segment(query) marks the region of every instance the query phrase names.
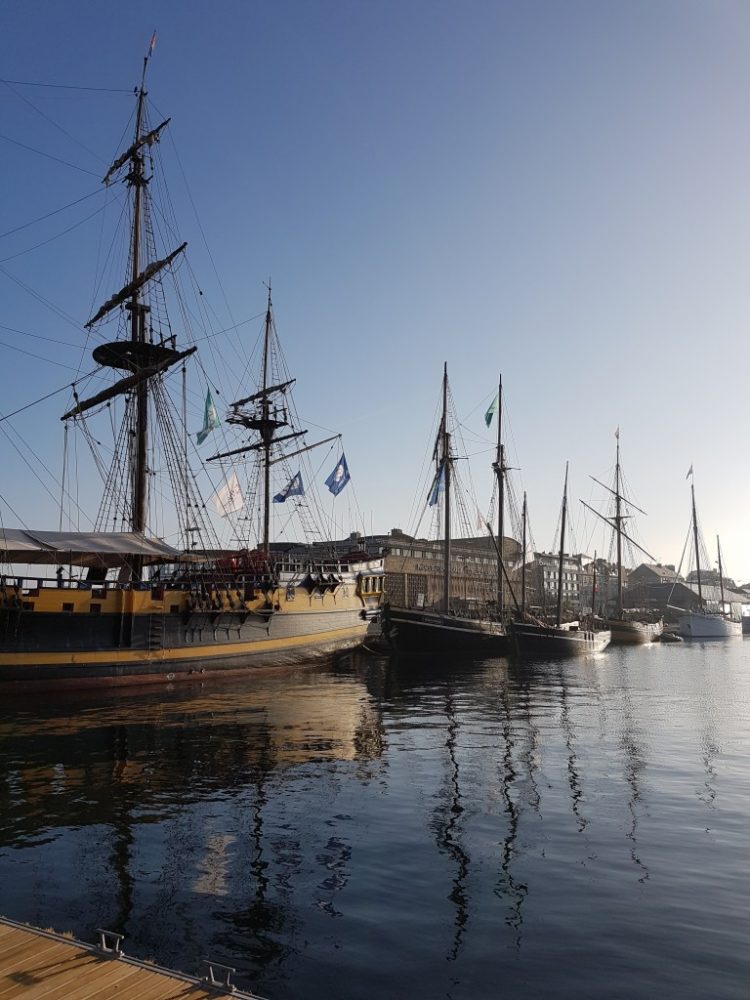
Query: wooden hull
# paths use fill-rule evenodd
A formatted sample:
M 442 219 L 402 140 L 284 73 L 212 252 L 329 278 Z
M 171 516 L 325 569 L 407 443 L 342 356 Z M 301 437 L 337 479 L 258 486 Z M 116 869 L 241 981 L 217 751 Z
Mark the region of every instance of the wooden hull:
M 659 640 L 663 631 L 663 622 L 650 623 L 617 619 L 603 618 L 596 621 L 601 621 L 603 629 L 611 631 L 611 644 L 644 644 Z
M 520 657 L 540 659 L 576 657 L 599 652 L 609 645 L 611 636 L 609 631 L 596 631 L 515 622 L 510 624 L 508 630 L 515 651 Z
M 742 637 L 742 623 L 717 614 L 690 612 L 681 616 L 679 622 L 680 635 L 685 638 L 698 639 L 738 637 Z
M 362 592 L 359 573 L 351 572 L 333 584 L 308 589 L 290 583 L 242 601 L 242 591 L 223 592 L 224 604 L 216 591 L 210 600 L 196 601 L 193 594 L 179 588 L 145 586 L 140 589 L 39 587 L 19 589 L 0 606 L 0 690 L 24 692 L 169 682 L 305 664 L 363 644 L 369 624 L 377 614 L 382 587 Z M 381 578 L 382 566 L 366 566 L 368 589 L 372 580 Z
M 455 653 L 475 655 L 489 658 L 506 654 L 509 647 L 508 637 L 502 624 L 488 620 L 464 618 L 440 612 L 417 609 L 394 608 L 386 606 L 383 613 L 383 628 L 395 649 L 403 653 Z

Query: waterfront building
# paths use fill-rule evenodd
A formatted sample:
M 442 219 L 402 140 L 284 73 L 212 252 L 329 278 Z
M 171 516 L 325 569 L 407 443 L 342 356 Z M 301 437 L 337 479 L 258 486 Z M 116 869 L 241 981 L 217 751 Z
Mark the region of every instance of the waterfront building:
M 557 603 L 559 567 L 559 553 L 535 552 L 531 561 L 526 564 L 527 602 L 530 608 L 542 612 L 555 608 Z M 563 559 L 562 580 L 562 603 L 565 614 L 579 614 L 581 599 L 581 578 L 584 555 L 565 555 Z
M 693 582 L 692 573 L 686 580 L 677 573 L 673 565 L 642 564 L 629 575 L 629 605 L 655 610 L 663 614 L 667 620 L 675 618 L 679 613 L 679 609 L 688 610 L 696 608 L 699 604 L 697 581 Z M 734 583 L 724 577 L 724 609 L 735 615 L 741 614 L 743 608 L 750 609 L 750 595 L 740 589 L 734 589 Z M 706 583 L 701 572 L 703 602 L 710 606 L 721 604 L 721 591 L 717 574 L 709 574 L 710 582 Z
M 394 527 L 388 536 L 374 536 L 382 544 L 385 557 L 385 587 L 388 600 L 398 607 L 432 607 L 440 602 L 443 590 L 443 541 L 415 538 Z M 469 610 L 476 605 L 490 605 L 497 602 L 497 555 L 493 539 L 486 535 L 453 539 L 451 545 L 451 577 L 454 597 Z M 521 547 L 516 540 L 505 537 L 503 541 L 503 557 L 507 565 L 518 561 Z M 504 598 L 506 607 L 511 596 L 504 580 Z

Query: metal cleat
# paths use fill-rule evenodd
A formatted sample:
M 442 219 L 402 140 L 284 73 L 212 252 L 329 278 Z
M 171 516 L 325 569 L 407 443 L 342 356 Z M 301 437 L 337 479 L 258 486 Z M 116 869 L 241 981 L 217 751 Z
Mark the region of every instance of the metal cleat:
M 231 982 L 231 975 L 236 972 L 235 968 L 205 958 L 202 963 L 208 966 L 208 970 L 204 980 L 211 988 L 234 994 L 237 988 Z
M 99 935 L 99 949 L 104 953 L 116 957 L 123 955 L 122 946 L 124 935 L 99 928 L 97 931 Z

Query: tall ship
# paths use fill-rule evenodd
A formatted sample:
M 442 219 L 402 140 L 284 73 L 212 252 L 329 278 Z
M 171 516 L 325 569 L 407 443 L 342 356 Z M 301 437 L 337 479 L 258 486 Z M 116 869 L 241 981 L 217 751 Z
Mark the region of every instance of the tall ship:
M 679 633 L 683 638 L 696 639 L 742 637 L 742 620 L 734 617 L 726 611 L 721 547 L 718 535 L 717 544 L 719 587 L 718 601 L 709 601 L 704 591 L 704 583 L 702 579 L 701 552 L 703 548 L 697 515 L 692 465 L 688 474 L 691 478 L 691 532 L 694 552 L 698 605 L 680 615 L 678 623 Z
M 620 460 L 619 427 L 616 433 L 616 456 L 614 488 L 611 489 L 591 476 L 594 481 L 611 494 L 614 502 L 614 510 L 611 518 L 604 516 L 584 502 L 585 507 L 610 526 L 613 530 L 616 546 L 617 589 L 614 609 L 599 619 L 602 628 L 611 631 L 611 644 L 643 644 L 658 640 L 663 632 L 663 619 L 646 620 L 636 612 L 629 612 L 624 608 L 623 557 L 623 541 L 637 549 L 653 562 L 657 561 L 624 530 L 625 520 L 632 515 L 624 511 L 632 509 L 645 514 L 622 493 L 622 478 Z
M 388 600 L 383 610 L 383 629 L 389 640 L 398 652 L 430 654 L 452 652 L 474 656 L 491 657 L 504 654 L 509 646 L 501 610 L 502 577 L 492 575 L 491 581 L 486 573 L 475 581 L 476 595 L 456 594 L 453 586 L 452 543 L 454 539 L 455 463 L 447 365 L 445 363 L 441 389 L 441 414 L 433 451 L 433 475 L 426 506 L 437 508 L 442 525 L 441 551 L 442 579 L 439 597 L 432 601 L 429 594 L 403 595 L 403 604 Z M 502 473 L 503 453 L 499 443 L 495 471 Z M 499 575 L 502 571 L 501 542 L 495 541 Z M 491 588 L 494 592 L 490 602 L 489 595 Z M 498 418 L 498 439 L 501 432 Z
M 509 623 L 508 629 L 514 650 L 519 657 L 533 659 L 552 659 L 581 656 L 600 652 L 608 646 L 611 640 L 611 632 L 607 629 L 593 629 L 593 614 L 591 622 L 562 622 L 563 602 L 563 576 L 565 539 L 567 518 L 568 466 L 566 462 L 565 479 L 561 510 L 560 533 L 560 545 L 558 559 L 557 602 L 555 621 L 551 623 L 538 618 L 525 611 L 524 602 L 518 609 L 518 617 Z
M 161 215 L 155 220 L 149 189 L 158 142 L 169 120 L 150 127 L 145 86 L 148 55 L 136 94 L 135 128 L 130 146 L 113 163 L 104 180 L 124 184 L 129 210 L 126 282 L 84 326 L 99 342 L 93 352 L 99 377 L 109 374 L 107 387 L 83 399 L 76 394 L 62 420 L 96 444 L 89 422 L 99 416 L 112 423 L 115 442 L 108 470 L 99 459 L 104 489 L 93 530 L 88 532 L 4 527 L 0 530 L 0 690 L 31 691 L 168 682 L 306 663 L 362 644 L 371 619 L 377 616 L 383 593 L 383 558 L 333 545 L 319 527 L 308 544 L 280 546 L 272 542 L 273 510 L 283 511 L 286 528 L 295 505 L 309 522 L 317 493 L 306 463 L 311 448 L 298 421 L 291 394 L 294 378 L 274 379 L 281 365 L 269 288 L 258 380 L 249 393 L 229 406 L 227 427 L 243 434 L 241 446 L 212 456 L 221 476 L 212 499 L 219 515 L 236 519 L 236 543 L 222 547 L 189 459 L 186 366 L 197 346 L 179 347 L 167 310 L 167 286 L 177 285 L 177 270 L 187 244 L 157 254 L 156 234 Z M 328 440 L 333 468 L 325 484 L 334 499 L 351 478 L 339 436 Z M 199 442 L 221 423 L 209 390 Z M 173 532 L 155 530 L 170 494 Z M 102 332 L 107 323 L 117 324 L 117 336 L 109 341 Z M 244 510 L 260 511 L 259 526 Z M 115 405 L 123 418 L 115 431 Z M 182 402 L 175 401 L 182 375 Z M 183 545 L 167 544 L 173 534 Z M 189 312 L 182 302 L 181 322 Z

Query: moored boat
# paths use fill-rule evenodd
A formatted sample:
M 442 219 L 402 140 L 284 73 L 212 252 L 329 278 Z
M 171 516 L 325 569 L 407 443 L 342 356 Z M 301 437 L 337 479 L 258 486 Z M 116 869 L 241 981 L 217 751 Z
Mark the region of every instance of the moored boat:
M 619 426 L 616 432 L 616 459 L 614 489 L 610 489 L 592 477 L 598 484 L 612 494 L 614 501 L 614 513 L 612 518 L 605 517 L 593 508 L 584 502 L 584 506 L 614 529 L 616 543 L 617 591 L 614 613 L 599 616 L 598 620 L 603 628 L 611 631 L 611 644 L 641 644 L 658 640 L 663 630 L 663 620 L 649 621 L 639 619 L 631 612 L 627 612 L 624 606 L 623 558 L 623 539 L 653 560 L 652 556 L 624 531 L 623 523 L 628 514 L 623 513 L 623 505 L 644 513 L 623 495 L 621 487 L 621 477 L 619 431 Z
M 704 598 L 701 570 L 701 535 L 698 524 L 692 465 L 688 474 L 691 478 L 691 523 L 694 551 L 698 601 L 698 607 L 690 609 L 680 616 L 678 624 L 681 637 L 692 639 L 706 639 L 742 637 L 742 621 L 727 613 L 725 601 L 721 545 L 717 534 L 718 573 L 720 598 L 717 605 L 710 607 Z
M 423 601 L 408 606 L 387 602 L 383 611 L 383 629 L 394 648 L 400 653 L 430 653 L 457 652 L 486 657 L 502 655 L 508 650 L 508 639 L 500 611 L 502 586 L 498 584 L 498 601 L 492 610 L 482 603 L 470 617 L 464 612 L 460 602 L 453 598 L 451 582 L 452 502 L 455 457 L 452 451 L 447 364 L 445 363 L 441 391 L 441 417 L 434 448 L 435 470 L 426 506 L 442 506 L 442 593 L 439 601 L 427 607 Z M 500 442 L 501 419 L 498 415 L 498 457 L 495 466 L 499 479 L 503 472 L 503 454 Z M 498 574 L 502 573 L 501 542 L 498 546 Z
M 742 625 L 740 621 L 736 621 L 718 612 L 702 611 L 698 610 L 685 613 L 680 617 L 679 626 L 681 636 L 685 638 L 696 639 L 737 637 L 742 635 Z
M 558 625 L 528 622 L 512 622 L 509 627 L 512 640 L 519 655 L 530 658 L 553 658 L 583 656 L 603 651 L 610 644 L 611 636 L 609 630 L 595 630 L 583 627 L 578 622 Z
M 600 652 L 610 644 L 611 634 L 607 629 L 596 630 L 578 622 L 562 623 L 563 570 L 567 506 L 568 467 L 567 462 L 563 495 L 560 528 L 560 547 L 558 561 L 557 612 L 555 624 L 546 623 L 527 615 L 521 619 L 509 622 L 508 630 L 515 651 L 521 658 L 553 658 L 581 656 Z
M 608 629 L 611 633 L 611 644 L 641 644 L 658 641 L 663 632 L 663 621 L 649 622 L 637 620 L 632 620 L 625 618 L 603 616 L 599 620 L 603 628 Z
M 102 340 L 93 352 L 102 374 L 113 369 L 121 373 L 115 382 L 86 400 L 75 397 L 63 419 L 82 431 L 90 445 L 97 443 L 87 421 L 101 413 L 109 422 L 113 404 L 123 404 L 122 423 L 108 472 L 101 462 L 105 487 L 93 532 L 8 529 L 0 532 L 0 688 L 27 691 L 171 681 L 304 663 L 362 644 L 370 621 L 377 615 L 383 592 L 383 559 L 363 552 L 343 553 L 324 543 L 275 548 L 271 540 L 271 504 L 288 502 L 285 513 L 306 495 L 300 470 L 290 476 L 290 459 L 311 450 L 296 422 L 290 400 L 292 379 L 273 385 L 275 331 L 270 294 L 263 327 L 263 358 L 256 391 L 232 404 L 228 422 L 258 435 L 258 441 L 234 450 L 233 456 L 247 451 L 260 459 L 252 500 L 264 517 L 253 548 L 248 536 L 232 551 L 223 550 L 188 460 L 185 393 L 181 410 L 172 401 L 168 379 L 197 349 L 178 350 L 166 308 L 165 277 L 176 280 L 175 268 L 187 245 L 165 254 L 156 254 L 147 165 L 169 120 L 153 128 L 148 127 L 145 83 L 147 55 L 137 96 L 133 142 L 108 171 L 104 183 L 124 182 L 131 204 L 126 282 L 85 325 Z M 240 513 L 245 503 L 233 458 L 212 500 L 222 518 Z M 165 513 L 167 485 L 173 497 L 172 531 L 185 541 L 181 548 L 166 543 L 151 524 Z M 351 477 L 342 450 L 326 485 L 335 498 Z M 220 423 L 209 392 L 199 442 Z M 111 320 L 117 321 L 119 337 L 107 343 L 101 327 Z M 275 469 L 285 478 L 273 487 Z M 190 314 L 183 301 L 181 319 Z

